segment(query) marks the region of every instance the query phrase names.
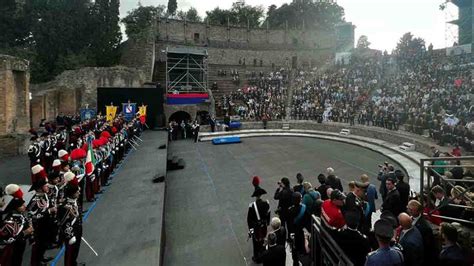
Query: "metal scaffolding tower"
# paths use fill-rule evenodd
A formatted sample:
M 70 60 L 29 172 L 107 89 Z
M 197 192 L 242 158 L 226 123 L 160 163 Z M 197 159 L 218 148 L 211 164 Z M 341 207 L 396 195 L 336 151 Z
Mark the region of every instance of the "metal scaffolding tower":
M 190 48 L 172 48 L 168 47 L 166 50 L 167 61 L 166 59 L 166 93 L 208 93 L 208 64 L 207 60 L 208 54 L 206 49 Z

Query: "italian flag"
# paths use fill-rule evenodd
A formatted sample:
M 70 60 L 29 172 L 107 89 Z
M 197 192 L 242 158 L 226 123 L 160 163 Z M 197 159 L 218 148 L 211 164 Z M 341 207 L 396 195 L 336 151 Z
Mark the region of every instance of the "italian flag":
M 90 142 L 88 146 L 87 156 L 86 158 L 85 169 L 85 173 L 87 176 L 91 176 L 93 173 L 95 168 L 94 166 L 96 161 L 94 155 L 92 148 L 92 142 Z

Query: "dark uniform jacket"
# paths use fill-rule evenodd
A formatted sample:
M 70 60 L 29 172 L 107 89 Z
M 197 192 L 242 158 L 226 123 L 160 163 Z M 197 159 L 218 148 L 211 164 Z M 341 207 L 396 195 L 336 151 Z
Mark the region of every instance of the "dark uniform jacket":
M 341 190 L 339 191 L 343 192 L 343 187 L 340 179 L 334 175 L 328 175 L 327 179 L 326 184 L 330 186 L 331 188 Z
M 292 193 L 293 193 L 290 188 L 289 188 L 284 187 L 281 191 L 277 189 L 274 195 L 274 200 L 279 200 L 278 205 L 278 209 L 280 217 L 282 221 L 283 222 L 287 220 L 288 212 L 289 207 L 292 205 Z
M 261 254 L 260 259 L 260 260 L 263 264 L 263 266 L 285 266 L 286 264 L 286 253 L 285 246 L 283 245 L 276 245 L 272 247 L 270 247 Z
M 363 266 L 365 263 L 367 255 L 370 251 L 370 246 L 368 238 L 364 235 L 358 231 L 348 228 L 347 228 L 335 234 L 336 238 L 335 239 L 348 258 L 353 262 L 354 266 Z
M 399 181 L 396 185 L 397 190 L 399 191 L 401 204 L 402 208 L 402 211 L 405 211 L 408 204 L 408 200 L 410 192 L 410 188 L 409 184 L 405 182 Z
M 422 236 L 423 240 L 424 252 L 424 256 L 423 265 L 435 265 L 437 260 L 438 254 L 439 254 L 435 239 L 434 237 L 433 230 L 428 221 L 422 216 L 416 221 L 415 226 L 420 232 Z
M 389 191 L 382 205 L 382 210 L 385 211 L 390 211 L 396 218 L 402 212 L 402 208 L 399 191 L 396 189 L 391 190 L 393 191 Z
M 249 206 L 247 218 L 248 228 L 254 230 L 255 238 L 258 240 L 262 240 L 265 238 L 267 231 L 267 227 L 270 221 L 270 206 L 268 202 L 261 199 L 257 199 L 256 204 L 260 220 L 258 219 L 256 211 L 254 207 L 254 202 L 250 203 Z

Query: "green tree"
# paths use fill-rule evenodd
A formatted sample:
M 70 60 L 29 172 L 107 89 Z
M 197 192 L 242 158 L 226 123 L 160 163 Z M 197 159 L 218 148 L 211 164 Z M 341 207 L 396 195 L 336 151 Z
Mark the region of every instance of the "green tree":
M 183 11 L 179 11 L 177 15 L 178 18 L 182 20 L 186 20 L 192 22 L 202 22 L 202 19 L 195 8 L 191 7 L 187 12 Z
M 404 59 L 414 59 L 417 57 L 422 55 L 426 50 L 425 46 L 425 42 L 422 38 L 416 37 L 414 37 L 412 33 L 408 32 L 403 35 L 397 44 L 396 48 L 393 52 L 393 54 L 399 58 Z
M 122 21 L 126 26 L 125 32 L 129 38 L 138 38 L 143 37 L 143 35 L 147 33 L 149 28 L 152 24 L 154 19 L 164 16 L 166 8 L 164 5 L 152 6 L 141 6 L 141 5 L 129 12 L 127 16 L 122 19 Z
M 368 37 L 365 35 L 361 35 L 358 40 L 356 47 L 358 49 L 362 50 L 369 49 L 370 44 L 372 44 L 368 41 Z
M 93 10 L 94 25 L 95 27 L 94 35 L 92 39 L 92 54 L 96 65 L 102 67 L 114 65 L 120 60 L 119 46 L 121 41 L 121 34 L 119 24 L 119 0 L 96 0 Z
M 167 9 L 168 7 L 167 13 L 172 16 L 174 16 L 177 10 L 177 0 L 168 0 L 168 4 Z
M 237 2 L 232 5 L 231 9 L 227 10 L 223 10 L 218 8 L 206 12 L 207 16 L 206 18 L 211 24 L 226 25 L 228 20 L 231 25 L 246 27 L 248 25 L 251 27 L 260 27 L 261 23 L 264 16 L 264 11 L 263 7 L 259 6 L 252 6 L 243 4 L 239 2 Z
M 281 7 L 277 8 L 270 6 L 267 14 L 267 21 L 271 28 L 284 28 L 287 23 L 289 28 L 302 28 L 303 24 L 307 28 L 321 28 L 328 29 L 332 28 L 337 24 L 344 21 L 344 9 L 336 3 L 308 0 L 302 0 L 300 1 L 294 1 L 289 4 L 283 4 Z

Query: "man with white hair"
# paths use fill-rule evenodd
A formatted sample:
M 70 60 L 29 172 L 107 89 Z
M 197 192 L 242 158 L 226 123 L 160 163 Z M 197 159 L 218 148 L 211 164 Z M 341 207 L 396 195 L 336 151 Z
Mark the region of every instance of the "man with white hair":
M 343 192 L 343 187 L 341 181 L 335 174 L 335 172 L 333 168 L 331 167 L 329 167 L 326 169 L 327 173 L 327 179 L 326 184 L 330 186 L 331 188 L 341 190 L 339 191 Z
M 274 233 L 276 235 L 277 239 L 276 241 L 278 245 L 285 245 L 287 237 L 287 232 L 285 228 L 281 226 L 281 220 L 277 217 L 273 217 L 270 223 L 272 230 L 271 234 L 272 233 Z

